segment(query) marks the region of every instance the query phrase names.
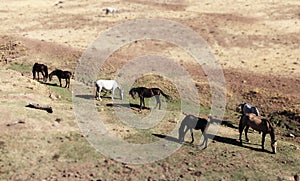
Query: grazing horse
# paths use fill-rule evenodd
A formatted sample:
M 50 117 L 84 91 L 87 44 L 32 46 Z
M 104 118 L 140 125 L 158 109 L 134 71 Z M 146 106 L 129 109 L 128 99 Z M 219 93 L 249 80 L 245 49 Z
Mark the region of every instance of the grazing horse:
M 271 124 L 267 119 L 262 119 L 252 113 L 248 113 L 250 114 L 243 114 L 240 120 L 239 127 L 239 134 L 240 132 L 239 139 L 242 144 L 242 133 L 245 127 L 245 137 L 247 142 L 249 142 L 249 140 L 247 134 L 249 127 L 250 127 L 255 130 L 262 132 L 262 150 L 264 150 L 264 146 L 265 138 L 266 134 L 270 134 L 271 140 L 271 145 L 273 153 L 276 153 L 277 142 L 275 138 L 275 133 L 274 129 Z
M 114 99 L 114 95 L 115 89 L 119 89 L 120 93 L 120 99 L 123 100 L 123 90 L 121 86 L 117 81 L 113 80 L 96 80 L 94 86 L 95 84 L 95 98 L 99 97 L 99 100 L 102 100 L 100 96 L 100 94 L 102 90 L 103 89 L 108 90 L 112 90 L 112 92 L 111 97 L 113 101 Z M 98 97 L 97 95 L 98 93 Z
M 49 78 L 50 82 L 52 80 L 52 76 L 55 76 L 53 75 L 57 76 L 58 80 L 59 78 L 60 87 L 62 87 L 61 79 L 65 79 L 66 80 L 66 84 L 65 87 L 69 88 L 70 82 L 70 81 L 72 74 L 70 71 L 65 71 L 58 69 L 57 69 L 53 71 L 49 74 Z
M 157 104 L 159 105 L 159 109 L 161 109 L 161 105 L 160 94 L 162 94 L 165 98 L 169 99 L 170 97 L 170 96 L 164 93 L 161 89 L 157 88 L 150 88 L 142 87 L 138 87 L 136 88 L 132 88 L 129 92 L 133 99 L 135 99 L 135 96 L 137 93 L 140 99 L 140 112 L 142 109 L 142 103 L 145 106 L 144 98 L 150 98 L 154 96 L 155 96 Z
M 204 138 L 204 140 L 202 144 L 200 146 L 204 145 L 204 150 L 207 146 L 208 140 L 208 135 L 207 137 L 206 131 L 208 127 L 209 123 L 206 119 L 197 117 L 192 115 L 186 115 L 186 116 L 182 121 L 179 130 L 179 139 L 178 137 L 179 142 L 183 142 L 184 140 L 184 138 L 188 130 L 190 130 L 191 135 L 192 139 L 191 144 L 194 142 L 193 129 L 197 130 L 201 130 Z
M 256 115 L 256 116 L 260 116 L 260 114 L 257 108 L 253 106 L 252 106 L 249 104 L 242 102 L 244 103 L 241 103 L 237 106 L 236 111 L 241 113 L 243 114 L 252 113 Z
M 104 8 L 103 11 L 105 11 L 105 14 L 108 15 L 110 13 L 114 15 L 116 15 L 114 14 L 118 12 L 118 10 L 116 8 L 112 7 L 106 7 L 108 8 Z
M 37 79 L 39 82 L 39 73 L 41 72 L 43 76 L 43 81 L 46 82 L 47 82 L 48 76 L 48 68 L 47 66 L 43 64 L 35 63 L 32 69 L 33 79 L 36 79 L 36 72 L 37 74 Z

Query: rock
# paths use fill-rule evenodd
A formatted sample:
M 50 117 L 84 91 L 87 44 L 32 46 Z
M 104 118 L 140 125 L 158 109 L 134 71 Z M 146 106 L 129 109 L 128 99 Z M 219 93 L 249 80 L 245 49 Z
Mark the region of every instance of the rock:
M 191 171 L 195 171 L 195 168 L 190 167 L 186 170 Z
M 63 120 L 61 118 L 57 118 L 54 120 L 58 123 L 59 123 Z
M 293 138 L 295 138 L 295 135 L 291 133 L 290 133 L 286 136 Z

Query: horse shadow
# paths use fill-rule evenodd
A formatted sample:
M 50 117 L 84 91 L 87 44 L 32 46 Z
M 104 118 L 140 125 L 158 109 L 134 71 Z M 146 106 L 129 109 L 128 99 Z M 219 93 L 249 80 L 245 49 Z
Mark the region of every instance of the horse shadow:
M 212 140 L 213 141 L 228 144 L 235 146 L 246 148 L 254 151 L 270 153 L 271 154 L 272 152 L 268 150 L 263 150 L 260 148 L 258 148 L 250 146 L 248 145 L 257 145 L 259 144 L 255 144 L 247 142 L 243 142 L 243 144 L 238 140 L 233 138 L 225 137 L 212 134 L 207 133 L 208 139 Z M 158 134 L 154 133 L 152 135 L 165 140 L 170 141 L 177 143 L 181 143 L 178 138 L 177 138 L 170 136 L 162 134 Z
M 90 100 L 95 99 L 94 95 L 75 95 L 75 97 L 82 98 L 82 99 L 86 99 Z
M 179 139 L 174 137 L 161 134 L 152 133 L 152 135 L 157 137 L 160 138 L 164 139 L 168 141 L 177 142 L 175 143 L 180 143 Z
M 50 83 L 41 81 L 37 81 L 40 83 L 48 86 L 57 86 L 55 87 L 60 86 L 56 83 Z
M 121 107 L 130 108 L 134 108 L 139 109 L 140 107 L 140 105 L 131 103 L 127 104 L 115 103 L 109 103 L 107 104 L 106 105 L 106 106 L 111 107 Z M 151 109 L 147 107 L 143 107 L 143 109 L 147 109 L 149 110 Z

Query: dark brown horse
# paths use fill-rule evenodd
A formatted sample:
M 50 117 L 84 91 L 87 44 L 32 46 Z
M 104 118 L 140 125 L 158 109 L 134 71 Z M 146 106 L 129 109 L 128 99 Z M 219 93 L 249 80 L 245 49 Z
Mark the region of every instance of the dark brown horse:
M 264 146 L 265 138 L 266 134 L 270 134 L 271 140 L 271 145 L 273 153 L 276 153 L 277 142 L 275 138 L 275 133 L 274 129 L 271 124 L 267 119 L 262 119 L 252 113 L 248 114 L 243 114 L 240 120 L 239 127 L 239 131 L 240 135 L 239 137 L 241 144 L 242 142 L 242 133 L 245 127 L 245 137 L 247 142 L 249 142 L 249 140 L 247 134 L 249 127 L 250 127 L 255 130 L 262 132 L 262 150 L 264 150 Z
M 135 96 L 137 93 L 140 99 L 140 112 L 142 109 L 142 105 L 146 106 L 145 105 L 144 98 L 150 98 L 154 96 L 155 96 L 157 104 L 159 105 L 159 109 L 161 109 L 161 104 L 160 95 L 162 95 L 166 98 L 168 99 L 171 97 L 166 94 L 160 89 L 158 88 L 150 88 L 142 87 L 138 87 L 136 88 L 132 88 L 129 92 L 133 99 L 135 99 Z
M 36 79 L 36 72 L 37 74 L 37 80 L 39 80 L 39 73 L 41 72 L 43 76 L 43 81 L 46 82 L 47 82 L 48 76 L 48 68 L 47 66 L 43 64 L 35 63 L 32 69 L 33 79 Z
M 204 140 L 202 144 L 200 146 L 204 145 L 204 150 L 207 146 L 208 140 L 208 135 L 207 137 L 206 131 L 208 127 L 209 123 L 207 119 L 197 117 L 193 115 L 186 115 L 186 116 L 182 121 L 179 130 L 179 139 L 178 137 L 179 142 L 183 142 L 184 140 L 184 138 L 188 130 L 190 130 L 191 135 L 192 139 L 191 144 L 194 142 L 193 129 L 197 130 L 201 130 Z
M 72 74 L 70 71 L 63 71 L 59 69 L 57 69 L 53 71 L 49 74 L 49 80 L 51 81 L 53 76 L 55 75 L 59 79 L 60 87 L 62 87 L 61 79 L 65 79 L 66 81 L 66 85 L 64 86 L 69 88 L 70 82 L 70 81 Z

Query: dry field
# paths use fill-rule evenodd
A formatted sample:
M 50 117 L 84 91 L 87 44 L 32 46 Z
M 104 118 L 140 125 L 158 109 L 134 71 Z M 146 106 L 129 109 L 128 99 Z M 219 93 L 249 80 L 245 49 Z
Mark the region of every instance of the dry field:
M 293 180 L 295 176 L 300 174 L 300 50 L 300 2 L 295 0 L 279 1 L 227 1 L 163 0 L 91 1 L 79 0 L 60 1 L 44 0 L 0 1 L 0 18 L 1 22 L 0 37 L 1 64 L 0 71 L 0 180 L 217 180 Z M 130 20 L 147 18 L 172 20 L 192 29 L 206 41 L 223 69 L 226 85 L 226 110 L 224 122 L 211 144 L 203 151 L 197 145 L 202 134 L 196 130 L 196 145 L 185 144 L 167 158 L 152 163 L 137 165 L 118 162 L 97 152 L 86 140 L 77 123 L 72 102 L 72 87 L 68 90 L 57 86 L 57 79 L 51 82 L 45 83 L 32 80 L 31 69 L 35 62 L 47 64 L 50 70 L 57 68 L 74 72 L 81 55 L 100 34 L 112 27 Z M 194 61 L 192 56 L 172 44 L 157 40 L 139 40 L 118 49 L 109 57 L 99 73 L 99 77 L 114 78 L 120 68 L 131 60 L 145 55 L 154 54 L 170 58 L 177 62 L 189 72 L 199 92 L 202 111 L 201 116 L 206 118 L 211 104 L 210 89 L 207 78 L 201 67 Z M 242 100 L 258 107 L 263 115 L 269 119 L 275 127 L 278 144 L 278 153 L 274 155 L 260 150 L 260 135 L 256 133 L 248 133 L 252 142 L 243 146 L 238 144 L 238 115 L 235 108 Z M 151 133 L 167 135 L 170 128 L 181 120 L 169 120 L 150 130 L 140 130 L 126 127 L 120 122 L 114 120 L 115 114 L 110 99 L 104 98 L 104 102 L 95 102 L 99 113 L 103 117 L 111 132 L 129 142 L 146 143 L 160 139 Z M 54 112 L 50 114 L 44 111 L 27 108 L 26 105 L 31 102 L 52 106 Z M 157 86 L 154 80 L 160 77 L 151 76 L 140 79 L 136 84 L 140 85 Z M 178 98 L 174 87 L 171 83 L 162 82 L 162 89 L 172 96 Z M 119 13 L 115 15 L 106 15 L 102 9 L 110 6 L 118 8 Z M 270 151 L 269 136 L 266 137 L 266 149 Z M 137 115 L 146 116 L 149 110 L 139 113 L 134 109 Z M 76 81 L 72 80 L 71 87 Z M 90 94 L 84 98 L 91 98 Z M 167 31 L 164 36 L 169 36 Z

